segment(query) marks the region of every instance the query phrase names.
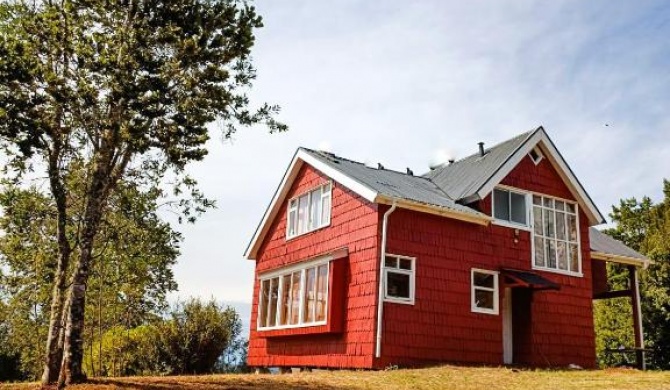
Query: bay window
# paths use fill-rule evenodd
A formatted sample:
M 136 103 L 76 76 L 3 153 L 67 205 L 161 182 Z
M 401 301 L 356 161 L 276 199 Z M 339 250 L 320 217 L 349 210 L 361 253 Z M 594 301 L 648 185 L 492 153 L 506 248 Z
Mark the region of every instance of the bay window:
M 279 270 L 261 278 L 258 311 L 258 329 L 260 330 L 322 325 L 326 323 L 326 318 L 328 307 L 329 261 L 323 260 L 317 260 L 302 265 L 290 267 L 285 270 Z
M 581 260 L 577 211 L 577 204 L 545 196 L 533 195 L 533 230 L 534 234 L 533 247 L 534 267 L 538 268 L 562 271 L 576 274 L 581 273 Z
M 326 183 L 304 194 L 289 200 L 288 208 L 287 229 L 287 238 L 291 238 L 326 226 L 330 224 L 331 210 L 331 183 Z

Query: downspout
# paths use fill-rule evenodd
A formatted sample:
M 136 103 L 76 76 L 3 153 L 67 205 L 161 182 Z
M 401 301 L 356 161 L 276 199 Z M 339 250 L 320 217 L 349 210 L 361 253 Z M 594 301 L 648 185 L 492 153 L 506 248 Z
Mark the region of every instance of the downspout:
M 397 207 L 396 199 L 394 198 L 391 208 L 385 212 L 383 216 L 382 233 L 380 253 L 379 276 L 378 295 L 377 318 L 377 325 L 376 342 L 375 357 L 379 358 L 381 355 L 382 327 L 383 309 L 384 284 L 383 275 L 386 253 L 387 232 L 388 226 L 388 218 L 390 215 Z

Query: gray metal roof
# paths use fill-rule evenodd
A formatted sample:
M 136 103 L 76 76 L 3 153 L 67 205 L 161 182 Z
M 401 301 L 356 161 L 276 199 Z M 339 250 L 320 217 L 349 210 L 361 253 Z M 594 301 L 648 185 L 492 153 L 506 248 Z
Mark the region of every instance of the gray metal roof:
M 463 199 L 475 194 L 535 132 L 540 131 L 541 128 L 536 128 L 487 149 L 483 157 L 478 153 L 471 155 L 453 163 L 442 165 L 422 176 L 431 179 L 434 183 L 445 191 L 452 199 L 459 200 Z
M 460 212 L 475 215 L 483 216 L 485 215 L 469 207 L 458 204 L 433 182 L 425 177 L 412 175 L 387 169 L 380 169 L 369 167 L 362 163 L 343 158 L 327 152 L 313 150 L 305 148 L 301 149 L 326 164 L 384 196 L 403 199 L 441 207 Z
M 599 252 L 611 255 L 628 257 L 644 261 L 648 261 L 649 259 L 621 242 L 602 232 L 592 227 L 589 229 L 590 243 L 591 251 Z

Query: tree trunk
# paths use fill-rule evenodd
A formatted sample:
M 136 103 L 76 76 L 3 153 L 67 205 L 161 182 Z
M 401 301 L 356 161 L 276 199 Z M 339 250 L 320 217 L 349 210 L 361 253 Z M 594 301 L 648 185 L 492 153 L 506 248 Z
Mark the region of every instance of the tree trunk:
M 72 284 L 70 291 L 70 305 L 66 318 L 64 350 L 59 379 L 59 387 L 84 381 L 86 377 L 83 371 L 83 358 L 84 348 L 83 344 L 85 315 L 86 291 L 93 255 L 95 237 L 98 231 L 105 203 L 110 189 L 109 182 L 110 176 L 105 169 L 98 165 L 94 171 L 91 181 L 91 186 L 87 192 L 83 226 L 80 242 L 80 254 L 73 271 Z
M 51 300 L 51 308 L 44 363 L 44 367 L 41 382 L 44 386 L 55 382 L 59 376 L 59 370 L 63 353 L 62 337 L 64 328 L 64 304 L 67 290 L 66 275 L 69 265 L 71 253 L 71 247 L 67 237 L 67 213 L 66 192 L 59 172 L 60 144 L 56 143 L 53 150 L 49 156 L 49 165 L 48 172 L 51 190 L 55 200 L 57 212 L 57 235 L 59 255 L 55 272 Z

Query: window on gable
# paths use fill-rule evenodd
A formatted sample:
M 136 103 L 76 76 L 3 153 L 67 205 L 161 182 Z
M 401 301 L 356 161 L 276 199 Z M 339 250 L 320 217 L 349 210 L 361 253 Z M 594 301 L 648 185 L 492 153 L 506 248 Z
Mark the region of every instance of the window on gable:
M 490 314 L 498 314 L 499 311 L 498 306 L 498 272 L 485 270 L 472 269 L 471 274 L 471 310 L 474 312 Z
M 328 307 L 329 262 L 319 261 L 309 263 L 301 267 L 292 267 L 284 272 L 280 271 L 269 277 L 262 278 L 260 282 L 260 295 L 258 309 L 258 329 L 263 330 L 322 325 L 326 324 L 326 318 Z
M 575 203 L 538 195 L 533 195 L 533 243 L 534 247 L 533 260 L 534 267 L 573 273 L 581 273 L 581 261 L 577 211 L 577 207 Z
M 385 301 L 392 302 L 414 304 L 415 264 L 415 258 L 395 255 L 388 255 L 385 257 L 384 272 L 385 292 L 384 297 Z
M 293 199 L 289 200 L 287 226 L 287 238 L 291 238 L 299 235 L 304 234 L 329 225 L 331 214 L 331 183 L 327 183 L 319 187 Z
M 494 216 L 497 220 L 525 226 L 528 226 L 527 215 L 528 215 L 527 208 L 526 195 L 521 193 L 516 192 L 505 189 L 496 188 L 493 192 L 493 212 Z
M 539 164 L 543 157 L 543 155 L 540 150 L 536 147 L 529 152 L 529 155 L 531 159 L 535 164 L 535 165 Z

